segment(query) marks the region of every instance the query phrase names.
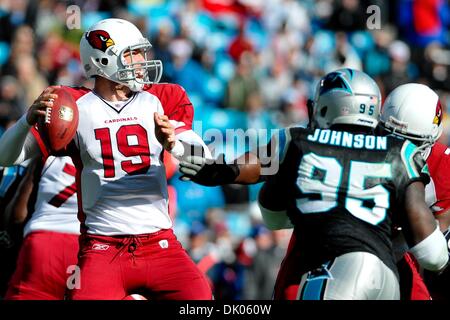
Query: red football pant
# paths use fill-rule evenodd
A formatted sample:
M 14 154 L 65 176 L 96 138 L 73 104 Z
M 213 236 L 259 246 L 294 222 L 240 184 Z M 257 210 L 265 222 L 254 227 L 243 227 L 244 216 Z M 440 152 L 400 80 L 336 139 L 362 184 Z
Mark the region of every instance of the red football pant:
M 273 300 L 297 300 L 297 296 L 299 287 L 301 280 L 302 274 L 296 270 L 298 270 L 299 259 L 296 253 L 299 252 L 296 246 L 296 242 L 295 229 L 291 236 L 291 238 L 287 250 L 286 254 L 281 264 L 277 277 L 274 290 Z
M 63 300 L 68 292 L 67 281 L 71 274 L 69 267 L 77 265 L 78 241 L 78 235 L 46 231 L 36 231 L 28 234 L 25 238 L 19 253 L 16 269 L 10 281 L 7 292 L 5 296 L 5 300 Z
M 79 261 L 81 281 L 79 289 L 75 288 L 71 292 L 71 298 L 75 300 L 92 300 L 96 299 L 109 300 L 115 300 L 122 299 L 131 294 L 140 294 L 152 300 L 166 299 L 177 300 L 192 300 L 196 299 L 207 300 L 213 299 L 211 289 L 206 279 L 179 243 L 172 230 L 168 229 L 151 234 L 147 234 L 132 236 L 103 236 L 84 234 L 80 237 L 80 246 Z
M 419 272 L 419 265 L 414 256 L 409 253 L 405 253 L 403 257 L 397 264 L 398 269 L 400 277 L 400 282 L 401 300 L 431 300 L 431 297 L 422 277 Z

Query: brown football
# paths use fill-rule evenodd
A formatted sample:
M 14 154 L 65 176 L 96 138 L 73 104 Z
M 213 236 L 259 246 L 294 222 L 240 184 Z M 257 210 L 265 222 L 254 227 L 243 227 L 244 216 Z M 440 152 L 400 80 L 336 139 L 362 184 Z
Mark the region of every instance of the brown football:
M 54 153 L 60 151 L 66 147 L 75 135 L 78 126 L 79 116 L 78 110 L 76 102 L 70 93 L 62 87 L 54 90 L 52 93 L 57 94 L 58 98 L 54 100 L 52 108 L 47 107 L 45 117 L 41 117 L 38 123 L 38 129 L 49 151 Z

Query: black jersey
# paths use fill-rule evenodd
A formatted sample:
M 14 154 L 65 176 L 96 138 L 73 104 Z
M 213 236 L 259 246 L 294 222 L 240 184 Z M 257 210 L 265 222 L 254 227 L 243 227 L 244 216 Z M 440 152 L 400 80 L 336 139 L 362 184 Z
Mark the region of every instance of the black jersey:
M 397 274 L 392 248 L 391 233 L 393 219 L 403 214 L 404 191 L 411 182 L 421 180 L 426 184 L 428 179 L 426 163 L 418 152 L 416 146 L 407 140 L 392 136 L 379 136 L 332 130 L 317 129 L 313 131 L 300 128 L 292 128 L 281 131 L 279 142 L 280 165 L 277 173 L 266 180 L 266 194 L 278 207 L 283 206 L 295 227 L 299 257 L 305 272 L 345 253 L 359 251 L 368 252 L 377 256 Z

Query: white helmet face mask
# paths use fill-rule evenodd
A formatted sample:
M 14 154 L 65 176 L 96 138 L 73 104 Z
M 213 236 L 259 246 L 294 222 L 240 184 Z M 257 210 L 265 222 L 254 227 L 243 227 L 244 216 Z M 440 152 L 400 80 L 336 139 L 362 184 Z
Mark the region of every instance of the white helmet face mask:
M 380 91 L 374 80 L 368 75 L 361 71 L 346 68 L 337 70 L 326 75 L 320 80 L 317 86 L 314 101 L 314 120 L 320 128 L 328 128 L 332 125 L 341 124 L 355 125 L 373 128 L 377 127 L 380 109 L 381 99 Z
M 125 20 L 119 19 L 106 19 L 97 23 L 88 30 L 83 36 L 80 42 L 80 50 L 81 60 L 87 77 L 100 76 L 128 87 L 133 91 L 141 91 L 145 85 L 158 83 L 162 75 L 162 62 L 159 60 L 154 60 L 150 59 L 151 44 L 133 24 Z
M 424 148 L 432 146 L 442 133 L 442 123 L 443 111 L 437 94 L 426 85 L 414 83 L 409 83 L 398 87 L 391 92 L 385 100 L 380 117 L 380 123 L 386 130 L 395 134 L 412 140 Z

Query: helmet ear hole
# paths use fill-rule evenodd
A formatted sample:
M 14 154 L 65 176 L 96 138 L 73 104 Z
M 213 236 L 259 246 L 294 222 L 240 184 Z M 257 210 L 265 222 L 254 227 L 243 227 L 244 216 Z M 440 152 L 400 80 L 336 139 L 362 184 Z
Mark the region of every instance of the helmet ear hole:
M 329 107 L 325 106 L 320 110 L 320 113 L 321 117 L 325 117 L 327 112 L 328 108 Z
M 107 58 L 102 58 L 101 60 L 101 64 L 105 66 L 108 65 L 109 62 Z

